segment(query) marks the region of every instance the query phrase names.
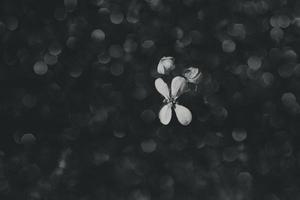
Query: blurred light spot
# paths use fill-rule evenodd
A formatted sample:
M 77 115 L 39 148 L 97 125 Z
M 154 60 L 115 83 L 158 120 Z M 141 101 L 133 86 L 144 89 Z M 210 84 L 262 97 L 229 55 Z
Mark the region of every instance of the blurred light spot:
M 74 78 L 78 78 L 82 75 L 83 71 L 82 67 L 77 66 L 73 66 L 70 70 L 69 75 L 70 73 L 70 76 Z
M 276 28 L 273 28 L 270 32 L 270 34 L 271 38 L 277 42 L 278 42 L 283 38 L 284 34 L 283 30 L 280 28 L 274 27 Z
M 123 22 L 124 16 L 122 12 L 118 11 L 113 11 L 110 15 L 110 19 L 113 24 L 121 24 Z
M 260 57 L 254 56 L 252 56 L 248 58 L 247 63 L 248 65 L 251 69 L 256 71 L 257 70 L 261 67 L 262 63 L 262 59 Z
M 59 161 L 58 168 L 60 168 L 62 169 L 66 168 L 66 160 L 62 159 Z
M 115 137 L 119 138 L 123 138 L 127 135 L 126 134 L 124 131 L 120 131 L 114 130 L 113 133 Z
M 148 123 L 150 123 L 154 121 L 156 117 L 156 114 L 152 111 L 154 110 L 148 109 L 144 110 L 141 114 L 141 118 L 144 119 L 142 120 Z
M 264 72 L 262 75 L 263 84 L 266 86 L 270 86 L 273 82 L 274 81 L 274 77 L 272 73 L 268 72 Z
M 260 78 L 261 73 L 259 72 L 261 71 L 257 71 L 250 68 L 249 67 L 246 71 L 246 73 L 249 79 L 256 80 L 259 78 Z
M 97 42 L 100 42 L 105 40 L 105 33 L 100 29 L 96 29 L 92 31 L 91 36 L 92 39 Z
M 288 106 L 288 107 L 292 105 L 296 102 L 296 97 L 293 93 L 289 92 L 288 93 L 284 93 L 281 98 L 282 103 L 286 106 Z
M 183 53 L 184 49 L 183 50 L 184 46 L 184 45 L 180 40 L 176 40 L 175 44 L 174 45 L 175 50 L 178 52 Z
M 19 22 L 17 18 L 13 16 L 9 16 L 11 17 L 7 17 L 6 20 L 6 26 L 8 30 L 13 31 L 17 29 L 19 24 Z
M 297 53 L 293 50 L 292 49 L 288 49 L 284 51 L 284 57 L 287 61 L 288 62 L 292 63 L 293 62 L 297 62 L 298 58 L 298 57 Z
M 234 147 L 228 147 L 224 149 L 223 154 L 223 160 L 228 162 L 232 162 L 236 160 L 238 157 L 238 152 L 236 148 Z
M 152 139 L 148 139 L 150 140 L 146 140 L 141 143 L 141 147 L 143 151 L 143 152 L 147 153 L 151 153 L 155 151 L 157 146 L 156 142 Z
M 198 31 L 194 30 L 190 32 L 190 35 L 192 39 L 192 43 L 195 44 L 201 44 L 203 40 L 203 35 Z
M 213 115 L 219 119 L 220 120 L 225 120 L 227 118 L 228 114 L 228 113 L 227 109 L 221 106 L 218 106 L 212 109 L 212 111 Z
M 142 47 L 145 48 L 150 48 L 154 46 L 154 41 L 150 40 L 146 40 L 142 43 Z
M 123 56 L 123 50 L 121 46 L 119 45 L 111 45 L 109 48 L 109 53 L 111 57 L 115 58 L 119 58 Z
M 231 53 L 235 51 L 236 47 L 236 45 L 234 41 L 230 40 L 224 40 L 222 43 L 222 47 L 223 51 L 227 53 Z
M 205 143 L 203 140 L 200 140 L 196 142 L 196 147 L 197 149 L 201 149 L 201 148 L 205 147 L 206 144 Z
M 126 39 L 126 40 L 123 45 L 124 50 L 126 53 L 130 53 L 136 51 L 138 44 L 132 39 Z
M 270 18 L 270 23 L 272 27 L 280 28 L 278 27 L 280 27 L 278 22 L 279 20 L 279 16 L 277 15 L 275 15 Z
M 286 28 L 290 25 L 291 21 L 289 17 L 285 15 L 275 15 L 271 17 L 270 22 L 271 26 L 278 28 Z
M 96 114 L 95 114 L 91 120 L 92 123 L 105 123 L 108 118 L 108 114 L 106 110 L 102 109 L 99 109 L 101 110 L 98 110 Z
M 123 64 L 119 63 L 112 63 L 110 66 L 110 70 L 111 74 L 115 76 L 119 76 L 123 74 L 124 70 L 124 68 Z
M 237 65 L 233 66 L 231 71 L 232 71 L 233 74 L 240 75 L 244 72 L 246 72 L 244 71 L 248 68 L 247 67 L 246 65 L 238 65 L 236 66 Z
M 204 19 L 204 15 L 205 16 L 203 11 L 201 10 L 200 9 L 197 13 L 197 19 L 202 20 Z
M 110 54 L 109 56 L 107 53 L 103 53 L 99 55 L 98 56 L 98 61 L 102 64 L 108 64 L 111 60 Z
M 181 40 L 180 40 L 184 47 L 189 46 L 192 42 L 192 38 L 190 34 L 187 34 L 189 35 L 185 35 L 182 39 L 181 37 Z
M 248 155 L 244 152 L 240 152 L 242 153 L 239 153 L 238 159 L 242 162 L 246 162 L 250 159 L 248 159 Z
M 44 56 L 44 62 L 48 65 L 55 65 L 57 62 L 58 61 L 57 56 L 49 54 L 50 53 L 46 53 Z
M 105 0 L 92 0 L 92 3 L 97 6 L 101 6 L 104 2 L 105 4 Z
M 284 28 L 286 28 L 290 25 L 291 21 L 289 17 L 285 15 L 280 15 L 277 20 L 277 25 L 278 23 L 279 27 Z
M 110 157 L 110 155 L 106 153 L 95 153 L 94 156 L 94 161 L 95 165 L 100 165 L 104 163 L 105 162 L 109 161 Z
M 251 186 L 252 179 L 253 179 L 251 174 L 248 172 L 241 172 L 239 173 L 237 178 L 240 184 L 244 186 L 248 186 L 247 187 Z
M 13 133 L 13 137 L 14 141 L 18 144 L 21 144 L 21 137 L 23 136 L 22 133 L 18 132 L 20 131 L 15 131 L 17 132 Z
M 147 193 L 139 190 L 135 190 L 130 196 L 128 199 L 133 200 L 151 200 L 151 198 L 149 194 L 145 194 Z
M 111 11 L 107 8 L 103 7 L 104 8 L 100 8 L 98 11 L 99 14 L 104 15 L 108 15 L 110 12 Z
M 71 12 L 74 11 L 77 5 L 77 0 L 64 0 L 64 4 L 67 11 Z
M 21 138 L 21 143 L 26 145 L 35 143 L 36 139 L 34 135 L 30 133 L 28 133 L 24 134 Z
M 66 44 L 66 46 L 71 49 L 74 49 L 76 47 L 77 43 L 77 41 L 78 41 L 76 37 L 71 36 L 67 39 Z
M 27 94 L 23 96 L 22 101 L 23 105 L 29 108 L 33 108 L 36 104 L 37 101 L 35 96 L 29 95 L 31 94 Z
M 45 62 L 39 61 L 35 63 L 33 67 L 34 72 L 38 75 L 43 75 L 47 73 L 48 69 L 48 68 L 47 64 L 43 63 Z
M 221 132 L 216 132 L 216 136 L 223 138 L 224 136 L 225 135 Z
M 126 19 L 129 23 L 133 23 L 134 24 L 139 22 L 139 20 L 138 15 L 133 13 L 134 12 L 130 12 L 126 15 Z
M 181 39 L 184 35 L 184 34 L 183 30 L 179 27 L 177 27 L 173 29 L 171 33 L 173 37 L 177 39 Z
M 295 17 L 293 23 L 298 29 L 300 26 L 300 17 Z
M 147 90 L 143 87 L 137 87 L 133 92 L 133 97 L 138 100 L 142 100 L 146 98 L 148 94 L 147 95 Z
M 244 39 L 246 37 L 246 33 L 245 26 L 242 24 L 234 24 L 231 26 L 230 27 L 228 31 L 229 35 L 240 38 L 240 39 Z
M 247 133 L 245 129 L 238 128 L 240 129 L 234 129 L 232 132 L 232 136 L 235 141 L 240 142 L 244 141 L 247 137 Z
M 60 44 L 57 42 L 52 42 L 54 43 L 50 44 L 49 48 L 48 46 L 49 53 L 55 56 L 57 56 L 62 52 L 62 48 Z
M 124 62 L 128 62 L 127 63 L 132 61 L 133 59 L 133 55 L 129 53 L 125 53 L 124 57 L 123 61 L 124 59 Z

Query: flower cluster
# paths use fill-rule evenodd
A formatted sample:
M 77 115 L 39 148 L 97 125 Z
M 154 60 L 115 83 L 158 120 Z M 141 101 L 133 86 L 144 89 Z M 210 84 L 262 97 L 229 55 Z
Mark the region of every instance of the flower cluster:
M 157 90 L 164 98 L 163 103 L 164 103 L 163 107 L 159 110 L 159 119 L 162 124 L 167 125 L 170 123 L 172 116 L 172 108 L 175 112 L 176 116 L 178 120 L 182 125 L 186 126 L 190 124 L 192 120 L 192 114 L 190 110 L 184 106 L 180 105 L 177 100 L 181 95 L 189 91 L 189 83 L 194 84 L 198 84 L 201 78 L 202 74 L 198 68 L 193 67 L 189 67 L 183 71 L 183 76 L 175 76 L 172 80 L 170 86 L 161 78 L 157 78 L 155 81 L 155 86 Z M 172 57 L 162 57 L 157 67 L 157 73 L 164 75 L 169 75 L 171 71 L 175 69 L 175 59 Z

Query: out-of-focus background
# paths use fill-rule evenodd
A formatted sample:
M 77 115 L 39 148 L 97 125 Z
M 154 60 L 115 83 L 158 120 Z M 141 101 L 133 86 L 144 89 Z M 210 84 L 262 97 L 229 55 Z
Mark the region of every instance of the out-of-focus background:
M 300 104 L 300 66 L 298 59 L 300 48 L 300 1 L 293 0 L 0 0 L 0 200 L 22 199 L 27 200 L 204 200 L 300 200 L 300 131 Z M 159 59 L 164 56 L 173 56 L 176 60 L 175 74 L 179 74 L 186 68 L 192 66 L 201 68 L 203 76 L 197 90 L 180 98 L 180 102 L 193 112 L 193 122 L 188 126 L 181 126 L 174 116 L 170 124 L 164 127 L 156 117 L 163 100 L 154 87 L 154 81 L 158 76 L 156 69 Z

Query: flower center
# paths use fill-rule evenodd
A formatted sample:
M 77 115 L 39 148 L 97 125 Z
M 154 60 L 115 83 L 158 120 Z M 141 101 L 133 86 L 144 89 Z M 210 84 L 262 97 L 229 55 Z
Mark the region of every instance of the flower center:
M 174 106 L 177 102 L 178 101 L 174 98 L 172 97 L 168 99 L 164 99 L 164 103 L 168 103 L 166 104 L 171 103 L 173 107 L 174 107 Z

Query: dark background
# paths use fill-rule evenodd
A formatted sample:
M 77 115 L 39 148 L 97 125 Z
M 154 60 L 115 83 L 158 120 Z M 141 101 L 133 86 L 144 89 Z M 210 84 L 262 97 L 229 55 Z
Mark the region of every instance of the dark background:
M 297 61 L 300 48 L 300 1 L 287 0 L 88 0 L 0 0 L 0 199 L 57 200 L 92 200 L 96 199 L 113 200 L 230 200 L 300 200 L 300 168 L 299 130 L 300 66 Z M 193 122 L 186 127 L 180 125 L 174 116 L 168 127 L 160 124 L 157 115 L 163 100 L 154 87 L 154 79 L 159 76 L 156 71 L 157 64 L 162 56 L 173 56 L 176 60 L 175 74 L 180 74 L 183 69 L 191 66 L 200 67 L 203 77 L 197 90 L 180 98 L 180 102 L 193 112 Z

